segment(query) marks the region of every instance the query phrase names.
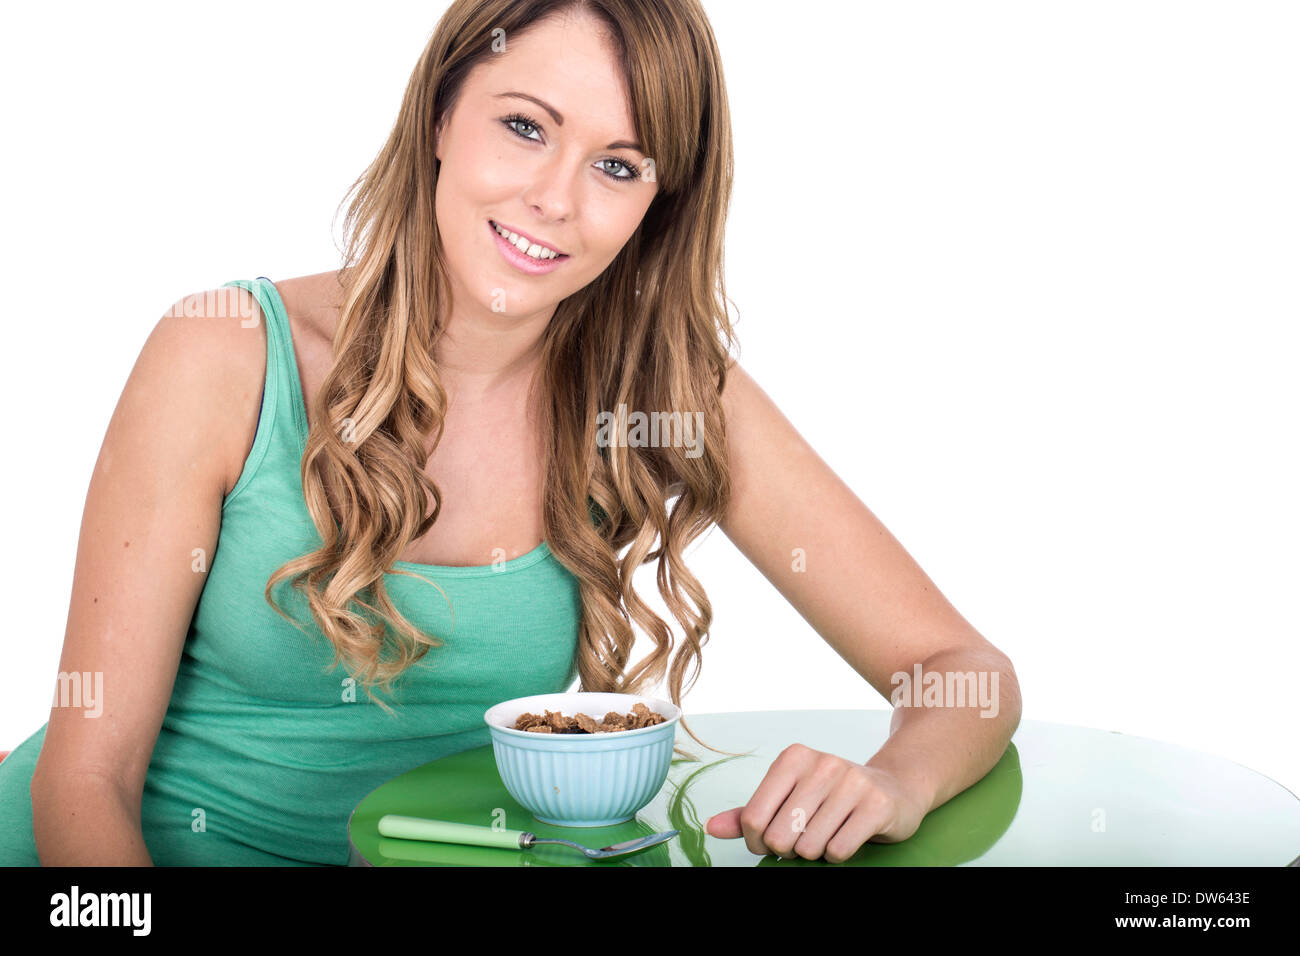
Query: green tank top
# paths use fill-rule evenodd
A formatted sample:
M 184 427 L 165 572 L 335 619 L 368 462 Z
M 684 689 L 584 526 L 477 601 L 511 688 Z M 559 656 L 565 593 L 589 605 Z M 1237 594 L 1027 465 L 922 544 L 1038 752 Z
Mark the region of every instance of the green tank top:
M 264 600 L 263 590 L 273 570 L 322 544 L 305 506 L 300 471 L 308 428 L 288 319 L 274 284 L 261 278 L 228 282 L 254 293 L 266 320 L 266 379 L 255 439 L 240 478 L 223 502 L 220 535 L 185 641 L 172 694 L 147 773 L 141 811 L 144 840 L 156 865 L 345 865 L 348 861 L 347 819 L 358 801 L 383 782 L 420 764 L 491 742 L 482 713 L 500 700 L 573 688 L 581 607 L 577 579 L 556 560 L 545 541 L 526 555 L 487 566 L 449 567 L 397 562 L 393 568 L 423 575 L 427 581 L 390 572 L 384 580 L 392 601 L 415 626 L 445 642 L 396 679 L 391 692 L 375 691 L 396 712 L 389 716 L 338 666 L 331 669 L 332 647 L 287 579 L 272 591 L 280 606 L 307 629 L 305 633 L 280 617 Z M 0 865 L 39 865 L 32 833 L 29 785 L 47 724 L 0 762 Z

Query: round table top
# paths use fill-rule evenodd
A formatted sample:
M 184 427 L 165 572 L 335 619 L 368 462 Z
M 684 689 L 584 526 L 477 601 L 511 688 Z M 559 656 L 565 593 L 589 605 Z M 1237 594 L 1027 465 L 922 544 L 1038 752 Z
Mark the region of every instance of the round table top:
M 1023 719 L 1002 759 L 983 779 L 928 814 L 913 837 L 898 843 L 866 843 L 846 865 L 1286 866 L 1300 864 L 1300 799 L 1273 780 L 1229 760 L 1172 744 L 1115 732 Z M 692 730 L 709 745 L 742 755 L 716 754 L 698 745 L 678 726 L 677 745 L 699 758 L 693 761 L 675 756 L 662 790 L 632 821 L 611 827 L 571 828 L 543 824 L 513 800 L 500 780 L 490 744 L 421 765 L 380 786 L 359 803 L 349 819 L 350 865 L 397 866 L 611 866 L 828 866 L 827 862 L 753 855 L 742 839 L 722 840 L 704 833 L 704 822 L 716 813 L 747 804 L 778 753 L 794 742 L 864 763 L 888 738 L 890 710 L 797 710 L 686 715 Z M 377 830 L 378 819 L 388 813 L 531 831 L 539 837 L 562 837 L 595 848 L 674 828 L 680 833 L 666 843 L 621 859 L 599 862 L 563 846 L 547 845 L 521 850 L 457 845 L 382 837 Z

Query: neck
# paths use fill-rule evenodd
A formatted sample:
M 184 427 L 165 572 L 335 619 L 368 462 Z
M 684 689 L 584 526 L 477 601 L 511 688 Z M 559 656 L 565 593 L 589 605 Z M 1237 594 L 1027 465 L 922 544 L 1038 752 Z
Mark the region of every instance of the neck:
M 434 359 L 449 400 L 459 399 L 462 406 L 476 404 L 508 393 L 520 386 L 527 387 L 540 367 L 541 345 L 545 330 L 555 310 L 555 304 L 531 315 L 509 315 L 482 308 L 467 297 L 453 293 L 453 306 L 443 331 L 434 346 Z M 342 296 L 336 273 L 323 273 L 312 278 L 332 282 L 330 307 L 336 324 Z M 470 301 L 470 306 L 461 308 L 455 300 Z
M 519 385 L 527 385 L 540 366 L 542 338 L 553 309 L 539 315 L 522 318 L 495 313 L 468 315 L 454 310 L 435 346 L 435 360 L 450 402 L 459 399 L 463 403 L 474 403 L 488 399 Z

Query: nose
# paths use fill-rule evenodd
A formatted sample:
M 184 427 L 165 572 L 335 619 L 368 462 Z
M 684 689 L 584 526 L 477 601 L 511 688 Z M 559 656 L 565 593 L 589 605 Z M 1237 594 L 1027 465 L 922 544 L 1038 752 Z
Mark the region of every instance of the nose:
M 523 195 L 524 202 L 542 219 L 548 222 L 564 222 L 572 216 L 575 202 L 576 175 L 566 164 L 562 155 L 557 153 L 551 161 L 538 166 L 532 182 Z

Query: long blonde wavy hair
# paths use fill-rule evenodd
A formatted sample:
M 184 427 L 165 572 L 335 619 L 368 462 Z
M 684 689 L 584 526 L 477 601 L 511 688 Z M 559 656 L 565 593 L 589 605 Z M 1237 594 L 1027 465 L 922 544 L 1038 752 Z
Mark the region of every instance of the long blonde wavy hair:
M 442 641 L 415 628 L 390 601 L 383 578 L 411 542 L 431 529 L 441 508 L 441 492 L 425 471 L 427 438 L 440 439 L 448 403 L 433 352 L 450 307 L 450 283 L 434 211 L 439 171 L 434 136 L 474 65 L 492 55 L 496 30 L 515 40 L 540 19 L 581 7 L 603 19 L 616 42 L 639 136 L 660 187 L 637 230 L 602 275 L 558 304 L 544 332 L 536 387 L 541 389 L 539 424 L 545 441 L 544 530 L 550 551 L 578 582 L 582 611 L 576 664 L 582 690 L 639 694 L 668 675 L 671 699 L 680 708 L 687 668 L 694 685 L 713 614 L 705 592 L 682 559 L 685 546 L 723 517 L 731 490 L 721 399 L 733 338 L 722 274 L 724 224 L 734 176 L 730 118 L 716 39 L 697 0 L 456 0 L 439 21 L 409 80 L 394 128 L 378 156 L 349 189 L 342 305 L 333 343 L 334 363 L 313 401 L 313 422 L 300 468 L 306 504 L 324 544 L 277 569 L 266 586 L 266 600 L 286 618 L 270 594 L 275 583 L 290 577 L 344 664 L 371 696 Z M 676 410 L 703 423 L 702 454 L 689 458 L 681 446 L 641 447 L 596 442 L 599 414 L 622 406 L 636 410 Z M 631 587 L 635 569 L 657 559 L 657 588 L 686 636 L 669 668 L 673 632 Z M 635 622 L 654 642 L 654 651 L 629 669 Z

